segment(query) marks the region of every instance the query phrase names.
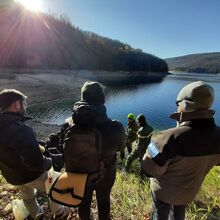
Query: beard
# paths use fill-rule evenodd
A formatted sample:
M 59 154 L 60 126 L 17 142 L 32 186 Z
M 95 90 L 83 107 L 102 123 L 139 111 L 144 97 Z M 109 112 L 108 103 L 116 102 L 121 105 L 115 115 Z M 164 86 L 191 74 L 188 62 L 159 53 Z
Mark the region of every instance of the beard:
M 19 112 L 22 116 L 25 116 L 26 112 L 27 111 L 23 108 L 21 108 Z
M 19 112 L 22 116 L 25 116 L 26 112 L 26 107 L 25 109 L 22 102 L 21 105 Z

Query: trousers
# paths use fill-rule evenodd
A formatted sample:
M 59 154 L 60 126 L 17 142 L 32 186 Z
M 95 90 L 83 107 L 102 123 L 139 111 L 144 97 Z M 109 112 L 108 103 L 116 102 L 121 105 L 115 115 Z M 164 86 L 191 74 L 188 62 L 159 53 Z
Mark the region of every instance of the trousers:
M 81 220 L 89 220 L 90 218 L 90 208 L 92 200 L 93 193 L 95 190 L 96 194 L 96 198 L 98 207 L 98 212 L 99 220 L 110 220 L 110 195 L 112 187 L 114 184 L 116 172 L 115 167 L 109 168 L 102 182 L 98 183 L 99 184 L 92 185 L 87 187 L 85 192 L 83 201 L 80 206 L 79 209 L 79 216 Z
M 45 186 L 45 182 L 48 176 L 47 175 L 47 171 L 45 171 L 42 175 L 33 181 L 29 183 L 23 185 L 19 185 L 18 187 L 21 193 L 24 203 L 30 214 L 33 218 L 38 214 L 41 212 L 40 206 L 37 200 L 36 196 L 37 190 L 39 190 L 45 192 L 46 192 Z M 50 200 L 50 207 L 52 214 L 56 215 L 60 215 L 64 210 L 64 206 L 62 205 L 60 205 Z
M 184 220 L 185 218 L 185 210 L 186 206 L 184 205 L 177 206 L 170 204 L 165 203 L 156 198 L 156 196 L 152 191 L 153 207 L 153 211 L 152 215 L 151 220 Z

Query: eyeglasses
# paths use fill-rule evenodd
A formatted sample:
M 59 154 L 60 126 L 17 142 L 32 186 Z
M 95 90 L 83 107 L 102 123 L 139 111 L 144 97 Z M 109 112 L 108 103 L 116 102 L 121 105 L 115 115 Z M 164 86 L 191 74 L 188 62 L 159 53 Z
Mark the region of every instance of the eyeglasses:
M 179 103 L 185 100 L 186 101 L 193 102 L 193 99 L 189 98 L 185 99 L 176 101 L 176 104 L 179 108 Z
M 182 101 L 178 100 L 180 101 L 176 101 L 176 106 L 179 107 L 179 103 Z

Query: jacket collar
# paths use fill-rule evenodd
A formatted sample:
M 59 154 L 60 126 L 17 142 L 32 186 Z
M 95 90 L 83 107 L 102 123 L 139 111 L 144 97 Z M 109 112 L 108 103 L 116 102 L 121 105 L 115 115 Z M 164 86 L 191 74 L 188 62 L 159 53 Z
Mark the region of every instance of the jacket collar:
M 15 112 L 11 112 L 8 111 L 0 113 L 0 116 L 6 118 L 10 118 L 16 120 L 26 121 L 32 119 L 30 116 L 23 116 L 22 114 Z
M 171 118 L 179 122 L 180 123 L 187 121 L 190 121 L 196 119 L 208 119 L 213 118 L 213 117 L 215 113 L 215 111 L 213 110 L 199 110 L 191 112 L 174 113 L 169 116 Z

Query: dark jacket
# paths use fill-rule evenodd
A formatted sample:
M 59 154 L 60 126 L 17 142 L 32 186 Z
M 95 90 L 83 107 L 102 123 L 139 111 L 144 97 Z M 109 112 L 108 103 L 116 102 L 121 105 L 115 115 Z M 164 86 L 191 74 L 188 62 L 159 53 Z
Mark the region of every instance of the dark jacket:
M 111 166 L 115 164 L 115 160 L 116 152 L 124 148 L 125 138 L 125 132 L 122 124 L 119 122 L 110 120 L 106 113 L 106 109 L 104 105 L 102 104 L 96 104 L 83 101 L 79 102 L 77 102 L 74 106 L 72 115 L 73 123 L 81 127 L 87 127 L 85 128 L 91 127 L 91 128 L 95 127 L 99 129 L 101 133 L 102 137 L 102 159 L 104 159 L 107 166 Z
M 101 125 L 107 121 L 109 120 L 106 112 L 106 108 L 105 108 L 104 104 L 95 103 L 83 101 L 79 101 L 74 104 L 73 110 L 72 117 L 74 124 L 88 127 L 88 126 L 92 127 L 96 127 Z
M 50 159 L 43 157 L 40 151 L 38 143 L 35 138 L 32 129 L 24 123 L 25 118 L 21 115 L 17 113 L 8 112 L 0 113 L 0 169 L 2 174 L 8 182 L 14 185 L 20 185 L 31 182 L 40 176 L 44 171 L 49 169 L 52 163 Z
M 128 139 L 132 142 L 136 140 L 137 138 L 138 125 L 137 124 L 135 120 L 131 121 L 133 122 L 128 122 L 126 130 L 126 135 Z
M 160 133 L 157 137 L 153 137 L 142 162 L 142 167 L 146 173 L 154 177 L 151 180 L 151 189 L 156 195 L 158 199 L 166 203 L 176 205 L 184 205 L 192 201 L 195 197 L 199 190 L 206 175 L 213 166 L 217 165 L 220 161 L 220 128 L 216 126 L 213 118 L 198 118 L 199 112 L 184 114 L 188 121 L 184 121 L 177 127 L 166 130 Z M 191 119 L 189 120 L 188 114 Z
M 146 151 L 146 149 L 150 142 L 153 130 L 153 129 L 150 125 L 146 124 L 142 126 L 141 126 L 138 131 L 137 133 L 138 139 L 137 143 L 137 147 L 141 152 L 142 150 Z

